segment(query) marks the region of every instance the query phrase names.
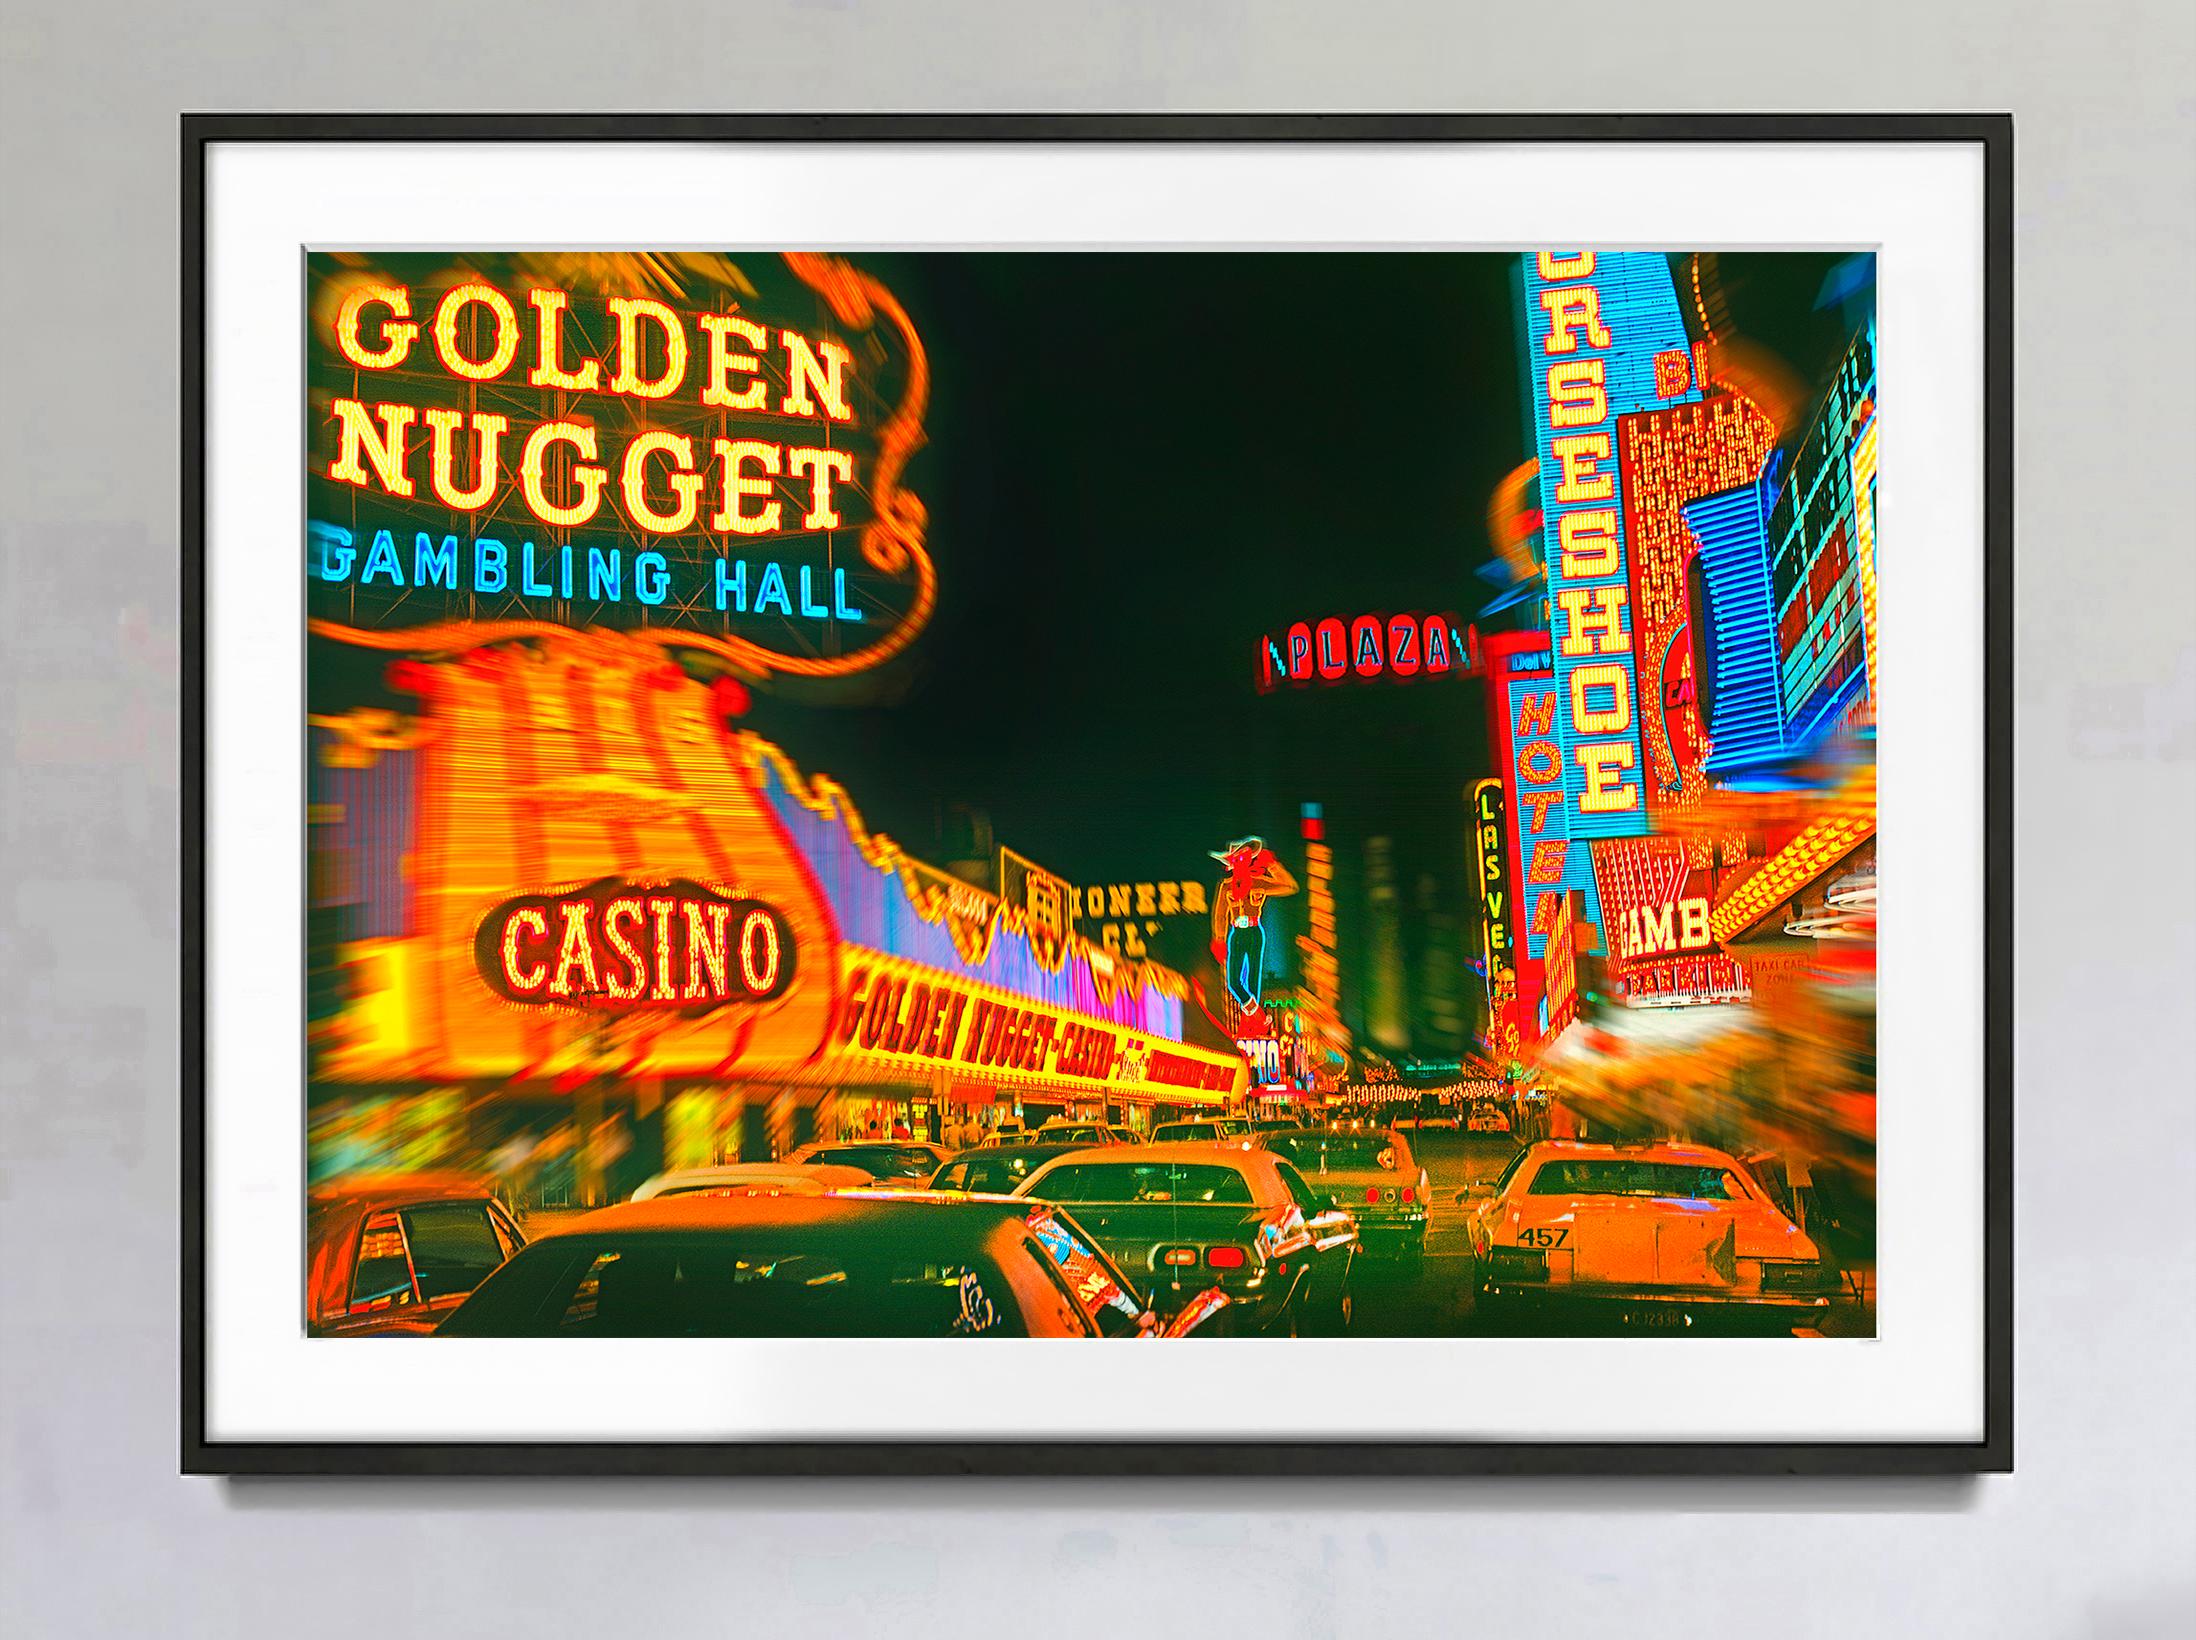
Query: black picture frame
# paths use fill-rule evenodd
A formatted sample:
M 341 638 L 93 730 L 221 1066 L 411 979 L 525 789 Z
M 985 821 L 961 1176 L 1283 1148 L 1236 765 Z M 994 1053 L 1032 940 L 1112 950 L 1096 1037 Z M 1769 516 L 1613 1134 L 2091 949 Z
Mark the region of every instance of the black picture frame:
M 1922 1475 L 2005 1472 L 2013 1467 L 2013 123 L 2009 114 L 184 114 L 181 125 L 181 1470 L 192 1475 Z M 210 1439 L 206 1425 L 205 1250 L 206 824 L 205 213 L 208 148 L 231 142 L 1648 143 L 1978 144 L 1984 157 L 1984 1410 L 1982 1437 L 1961 1441 L 1840 1442 L 1272 1441 L 236 1442 Z

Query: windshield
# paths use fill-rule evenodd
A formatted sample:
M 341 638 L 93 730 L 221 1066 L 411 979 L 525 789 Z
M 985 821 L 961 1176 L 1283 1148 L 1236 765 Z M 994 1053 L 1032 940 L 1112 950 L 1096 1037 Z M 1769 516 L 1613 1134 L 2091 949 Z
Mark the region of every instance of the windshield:
M 1154 1203 L 1251 1205 L 1253 1199 L 1248 1182 L 1238 1170 L 1223 1165 L 1156 1162 L 1063 1164 L 1033 1181 L 1029 1193 L 1046 1201 L 1127 1204 Z
M 899 1145 L 855 1145 L 820 1148 L 808 1154 L 806 1160 L 813 1163 L 851 1166 L 868 1172 L 875 1178 L 927 1179 L 938 1166 L 938 1159 L 932 1152 L 918 1147 Z
M 1405 1165 L 1407 1158 L 1398 1141 L 1388 1133 L 1336 1133 L 1303 1131 L 1274 1134 L 1268 1140 L 1269 1148 L 1290 1160 L 1306 1172 L 1376 1169 L 1394 1171 Z
M 1596 1195 L 1699 1200 L 1741 1199 L 1743 1191 L 1729 1171 L 1717 1166 L 1627 1158 L 1571 1158 L 1544 1162 L 1532 1180 L 1527 1193 L 1534 1196 Z

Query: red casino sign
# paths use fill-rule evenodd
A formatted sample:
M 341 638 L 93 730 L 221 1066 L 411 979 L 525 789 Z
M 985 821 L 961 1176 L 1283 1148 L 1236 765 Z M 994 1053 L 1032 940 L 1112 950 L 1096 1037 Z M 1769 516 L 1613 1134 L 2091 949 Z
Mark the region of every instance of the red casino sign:
M 625 1010 L 656 1009 L 700 1013 L 731 1003 L 760 1003 L 778 997 L 790 986 L 795 970 L 795 943 L 787 919 L 777 908 L 757 900 L 729 896 L 686 880 L 650 886 L 608 879 L 565 893 L 522 896 L 503 902 L 482 920 L 475 937 L 475 961 L 489 988 L 512 1003 Z

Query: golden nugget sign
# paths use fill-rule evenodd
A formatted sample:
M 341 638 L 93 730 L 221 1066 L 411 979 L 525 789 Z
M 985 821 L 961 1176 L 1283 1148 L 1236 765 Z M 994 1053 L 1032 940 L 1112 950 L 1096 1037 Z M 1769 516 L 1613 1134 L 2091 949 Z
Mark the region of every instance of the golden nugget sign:
M 567 894 L 526 896 L 504 902 L 483 919 L 476 936 L 474 960 L 489 986 L 510 1002 L 624 1010 L 649 1008 L 704 1013 L 727 1003 L 765 1002 L 785 992 L 795 973 L 795 944 L 786 919 L 777 908 L 755 900 L 726 896 L 685 881 L 649 886 L 607 880 Z
M 638 254 L 313 256 L 308 562 L 310 612 L 317 632 L 384 648 L 444 648 L 557 627 L 630 627 L 657 642 L 712 649 L 759 670 L 825 676 L 870 666 L 902 648 L 928 619 L 935 593 L 921 503 L 899 485 L 920 436 L 928 367 L 904 312 L 883 285 L 834 257 L 748 258 Z
M 1217 1096 L 1234 1091 L 1243 1069 L 1237 1059 L 1166 1041 L 946 976 L 911 963 L 848 949 L 841 1006 L 831 1043 L 839 1052 L 877 1055 L 899 1063 L 1002 1073 Z

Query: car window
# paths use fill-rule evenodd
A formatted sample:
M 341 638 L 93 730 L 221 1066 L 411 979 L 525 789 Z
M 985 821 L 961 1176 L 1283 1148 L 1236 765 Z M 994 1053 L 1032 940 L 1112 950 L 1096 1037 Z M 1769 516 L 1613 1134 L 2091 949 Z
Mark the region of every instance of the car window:
M 933 1187 L 942 1190 L 965 1191 L 975 1188 L 970 1182 L 973 1172 L 969 1163 L 955 1162 L 939 1170 L 933 1181 Z
M 413 1268 L 422 1302 L 432 1303 L 439 1299 L 467 1294 L 503 1262 L 506 1256 L 485 1202 L 454 1202 L 424 1205 L 406 1209 L 403 1215 Z
M 1708 1200 L 1724 1200 L 1743 1196 L 1742 1190 L 1726 1169 L 1716 1166 L 1630 1158 L 1573 1158 L 1545 1160 L 1533 1177 L 1526 1193 L 1536 1196 L 1569 1195 L 1597 1195 Z
M 864 1145 L 823 1148 L 809 1153 L 808 1161 L 849 1166 L 871 1173 L 876 1178 L 927 1178 L 937 1165 L 937 1158 L 928 1151 L 913 1146 L 891 1145 Z
M 1064 1165 L 1041 1179 L 1034 1193 L 1046 1201 L 1126 1204 L 1155 1203 L 1249 1205 L 1253 1200 L 1248 1182 L 1237 1169 L 1221 1165 L 1165 1162 L 1107 1162 Z
M 968 1164 L 966 1189 L 975 1192 L 1009 1194 L 1029 1174 L 1030 1165 L 1026 1158 L 996 1158 Z
M 1275 1170 L 1284 1186 L 1299 1208 L 1309 1215 L 1328 1210 L 1329 1203 L 1313 1189 L 1299 1171 L 1289 1163 L 1276 1159 Z
M 1519 1149 L 1511 1158 L 1495 1179 L 1490 1187 L 1490 1195 L 1500 1195 L 1505 1191 L 1532 1153 L 1526 1149 Z
M 353 1312 L 411 1304 L 415 1297 L 410 1260 L 406 1246 L 401 1215 L 384 1210 L 368 1216 L 363 1226 L 354 1270 L 349 1309 Z
M 1384 1132 L 1364 1133 L 1334 1133 L 1305 1131 L 1275 1134 L 1268 1141 L 1270 1149 L 1307 1171 L 1334 1170 L 1399 1169 L 1408 1154 L 1394 1137 Z
M 577 1336 L 881 1337 L 1020 1336 L 1024 1328 L 1004 1275 L 983 1260 L 926 1259 L 881 1248 L 850 1252 L 804 1247 L 798 1239 L 741 1244 L 717 1237 L 705 1242 L 655 1237 L 592 1248 L 556 1261 L 537 1294 L 506 1292 L 501 1284 L 481 1296 L 503 1301 L 459 1331 Z
M 1216 1125 L 1209 1123 L 1164 1124 L 1154 1130 L 1153 1136 L 1156 1141 L 1190 1141 L 1216 1139 L 1221 1135 Z

